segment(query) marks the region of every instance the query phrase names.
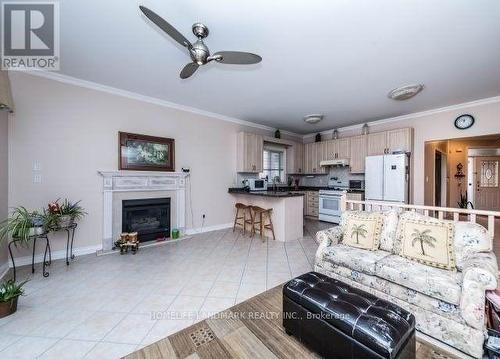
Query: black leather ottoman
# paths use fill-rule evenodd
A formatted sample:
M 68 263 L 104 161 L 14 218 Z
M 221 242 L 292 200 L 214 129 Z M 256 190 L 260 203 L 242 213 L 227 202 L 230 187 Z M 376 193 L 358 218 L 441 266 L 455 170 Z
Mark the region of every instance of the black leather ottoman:
M 311 272 L 300 276 L 286 283 L 283 289 L 283 323 L 286 333 L 294 336 L 307 346 L 322 356 L 328 358 L 347 358 L 351 359 L 364 358 L 415 358 L 416 343 L 415 338 L 415 319 L 412 314 L 389 302 L 378 298 L 368 293 L 316 272 Z

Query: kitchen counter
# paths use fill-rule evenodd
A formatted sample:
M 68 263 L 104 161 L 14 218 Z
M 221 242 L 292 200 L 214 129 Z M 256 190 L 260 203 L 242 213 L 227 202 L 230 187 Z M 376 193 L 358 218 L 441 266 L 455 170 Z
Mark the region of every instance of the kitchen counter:
M 282 242 L 296 240 L 303 237 L 303 228 L 304 194 L 286 190 L 274 192 L 275 191 L 260 191 L 250 192 L 246 191 L 242 188 L 231 188 L 227 191 L 235 198 L 234 204 L 238 202 L 247 205 L 256 206 L 267 209 L 272 209 L 272 220 L 274 228 L 275 239 Z M 270 231 L 266 231 L 265 236 L 272 239 L 272 235 Z
M 241 188 L 229 188 L 228 192 L 234 194 L 243 194 L 256 196 L 269 197 L 297 197 L 302 196 L 305 194 L 300 192 L 287 190 L 270 191 L 272 190 L 264 191 L 246 191 L 245 189 Z

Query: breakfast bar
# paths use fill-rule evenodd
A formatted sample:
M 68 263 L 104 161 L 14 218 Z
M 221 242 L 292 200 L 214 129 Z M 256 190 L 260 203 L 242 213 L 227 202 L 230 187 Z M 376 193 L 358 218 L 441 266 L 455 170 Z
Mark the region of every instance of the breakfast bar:
M 239 188 L 230 188 L 228 192 L 234 196 L 235 203 L 239 202 L 247 205 L 256 206 L 267 209 L 272 209 L 272 219 L 276 240 L 281 242 L 296 240 L 303 237 L 303 193 L 290 191 L 249 191 Z M 264 235 L 269 238 L 269 232 Z

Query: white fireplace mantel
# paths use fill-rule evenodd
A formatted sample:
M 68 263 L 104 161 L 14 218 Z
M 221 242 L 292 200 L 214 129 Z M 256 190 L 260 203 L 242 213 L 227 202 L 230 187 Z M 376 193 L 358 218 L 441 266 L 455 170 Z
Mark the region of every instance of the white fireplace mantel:
M 113 193 L 118 192 L 174 191 L 176 196 L 176 208 L 175 208 L 177 220 L 175 224 L 176 228 L 183 232 L 185 231 L 186 206 L 186 178 L 190 175 L 182 172 L 165 172 L 143 171 L 101 171 L 97 172 L 103 177 L 103 250 L 110 250 L 114 243 L 113 236 Z

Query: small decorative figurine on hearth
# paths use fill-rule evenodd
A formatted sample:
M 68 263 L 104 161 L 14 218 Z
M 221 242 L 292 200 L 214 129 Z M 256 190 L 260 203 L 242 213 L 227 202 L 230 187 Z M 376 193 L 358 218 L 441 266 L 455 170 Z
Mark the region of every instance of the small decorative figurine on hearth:
M 121 232 L 120 237 L 115 243 L 115 248 L 119 248 L 120 250 L 120 254 L 128 253 L 128 250 L 131 249 L 132 253 L 136 254 L 139 249 L 139 244 L 138 233 L 136 232 L 133 232 L 129 233 L 122 233 Z

